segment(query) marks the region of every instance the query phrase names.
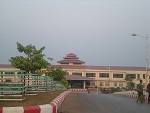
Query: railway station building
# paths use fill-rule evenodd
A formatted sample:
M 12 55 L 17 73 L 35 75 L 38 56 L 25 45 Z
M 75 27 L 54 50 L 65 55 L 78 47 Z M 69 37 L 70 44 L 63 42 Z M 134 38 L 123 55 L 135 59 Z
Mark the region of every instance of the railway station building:
M 81 61 L 77 55 L 73 53 L 69 53 L 61 60 L 56 63 L 59 63 L 55 66 L 62 67 L 63 70 L 66 71 L 66 75 L 65 76 L 69 84 L 72 88 L 80 88 L 93 87 L 108 88 L 112 87 L 116 88 L 118 87 L 122 88 L 127 86 L 128 81 L 126 81 L 126 77 L 131 78 L 132 78 L 133 82 L 134 84 L 135 82 L 135 88 L 138 83 L 139 83 L 140 79 L 143 80 L 143 83 L 146 89 L 146 84 L 150 82 L 150 76 L 149 78 L 150 72 L 149 74 L 150 69 L 148 67 L 148 76 L 146 76 L 146 67 L 141 67 L 123 66 L 94 66 L 86 65 L 84 61 Z M 12 66 L 10 65 L 12 64 L 0 64 L 0 70 L 12 70 L 12 73 L 15 73 L 14 70 L 18 70 Z M 0 74 L 4 74 L 6 73 L 2 73 Z

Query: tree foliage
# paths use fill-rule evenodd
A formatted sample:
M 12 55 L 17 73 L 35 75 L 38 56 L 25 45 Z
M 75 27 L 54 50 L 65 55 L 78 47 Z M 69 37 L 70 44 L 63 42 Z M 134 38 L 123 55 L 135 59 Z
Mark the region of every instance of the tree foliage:
M 26 46 L 21 45 L 18 41 L 16 44 L 17 44 L 17 49 L 20 53 L 24 53 L 25 55 L 26 56 L 21 56 L 11 57 L 9 60 L 12 65 L 17 68 L 23 70 L 27 71 L 28 73 L 31 72 L 31 73 L 41 69 L 44 68 L 46 68 L 47 67 L 49 63 L 44 59 L 45 54 L 42 54 L 42 53 L 45 48 L 46 47 L 43 47 L 38 50 L 37 51 L 36 47 L 31 44 L 30 44 Z
M 63 78 L 61 81 L 66 88 L 68 89 L 69 88 L 68 81 L 67 82 L 66 78 Z
M 135 86 L 135 83 L 133 83 L 133 78 L 127 77 L 125 79 L 127 82 L 127 89 L 131 90 L 130 89 L 132 90 Z
M 66 72 L 61 69 L 63 68 L 57 67 L 51 66 L 53 67 L 47 68 L 45 75 L 46 73 L 46 76 L 48 76 L 52 77 L 55 81 L 60 81 L 65 78 L 66 77 L 64 77 Z
M 52 66 L 49 68 L 47 68 L 45 72 L 44 72 L 46 76 L 50 76 L 51 77 L 56 81 L 60 81 L 62 84 L 63 82 L 63 84 L 67 89 L 68 87 L 68 83 L 65 77 L 66 71 L 63 71 L 61 67 L 56 67 Z

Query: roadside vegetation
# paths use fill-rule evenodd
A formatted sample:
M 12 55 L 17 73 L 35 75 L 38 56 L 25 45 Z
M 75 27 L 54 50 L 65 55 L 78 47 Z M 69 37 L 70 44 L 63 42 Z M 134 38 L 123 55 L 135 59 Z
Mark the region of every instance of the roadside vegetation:
M 126 91 L 130 91 L 135 89 L 129 89 L 124 87 L 120 88 L 120 87 L 115 88 L 111 87 L 112 88 L 105 88 L 101 89 L 101 91 L 103 94 L 107 94 L 117 92 Z
M 45 53 L 44 55 L 43 52 L 45 48 L 45 46 L 40 48 L 41 49 L 36 49 L 36 47 L 31 44 L 30 44 L 26 46 L 24 46 L 18 42 L 16 43 L 17 45 L 17 50 L 21 53 L 23 53 L 23 55 L 19 56 L 11 57 L 9 60 L 12 66 L 13 66 L 18 69 L 26 71 L 29 74 L 35 74 L 35 73 L 39 75 L 40 77 L 42 74 L 46 74 L 44 75 L 47 76 L 52 77 L 55 81 L 59 81 L 60 82 L 67 88 L 69 88 L 68 83 L 65 77 L 65 73 L 67 73 L 61 69 L 63 68 L 52 66 L 47 60 L 51 60 L 50 61 L 54 59 L 49 57 L 47 59 L 46 61 L 46 57 Z

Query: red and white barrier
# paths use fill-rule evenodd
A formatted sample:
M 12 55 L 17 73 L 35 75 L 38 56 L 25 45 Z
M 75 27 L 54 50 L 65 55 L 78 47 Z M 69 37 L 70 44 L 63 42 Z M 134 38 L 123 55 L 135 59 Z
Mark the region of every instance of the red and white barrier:
M 87 91 L 87 89 L 70 89 L 73 91 L 77 91 L 78 92 L 83 91 Z
M 126 96 L 134 98 L 138 98 L 138 95 L 136 91 L 130 91 L 126 92 L 118 92 L 113 94 L 119 95 Z M 144 92 L 145 98 L 147 100 L 148 100 L 148 96 L 147 92 Z
M 0 113 L 57 113 L 58 108 L 60 107 L 65 98 L 71 91 L 71 90 L 67 91 L 66 91 L 62 93 L 58 96 L 49 104 L 35 106 L 31 106 L 17 107 L 0 107 Z

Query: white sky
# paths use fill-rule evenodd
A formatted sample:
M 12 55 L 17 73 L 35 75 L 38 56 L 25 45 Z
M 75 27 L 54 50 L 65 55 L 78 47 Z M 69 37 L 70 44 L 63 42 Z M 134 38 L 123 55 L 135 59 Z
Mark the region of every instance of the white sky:
M 20 42 L 24 46 L 31 44 L 37 47 L 38 49 L 45 46 L 44 54 L 46 54 L 46 58 L 51 57 L 55 59 L 51 63 L 56 65 L 58 60 L 62 60 L 64 56 L 69 53 L 73 53 L 77 55 L 80 59 L 86 62 L 86 65 L 113 66 L 145 66 L 146 64 L 145 58 L 146 54 L 146 42 L 144 38 L 138 37 L 131 37 L 132 33 L 136 33 L 146 37 L 146 33 L 150 37 L 150 14 L 148 13 L 150 10 L 150 0 L 0 0 L 0 64 L 9 64 L 8 59 L 17 55 L 22 55 L 17 51 L 16 42 Z M 150 54 L 150 48 L 149 51 Z

